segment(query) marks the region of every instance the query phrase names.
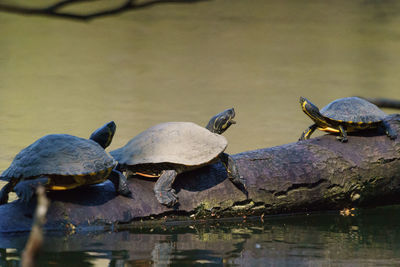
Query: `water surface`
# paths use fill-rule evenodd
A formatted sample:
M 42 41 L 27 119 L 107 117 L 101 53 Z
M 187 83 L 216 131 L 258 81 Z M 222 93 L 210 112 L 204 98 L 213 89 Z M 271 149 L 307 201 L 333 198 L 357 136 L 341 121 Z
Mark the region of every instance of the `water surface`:
M 400 33 L 399 4 L 395 1 L 337 1 L 330 3 L 323 1 L 231 1 L 217 0 L 184 5 L 165 4 L 93 20 L 87 23 L 62 19 L 1 13 L 0 24 L 2 35 L 0 39 L 0 126 L 1 140 L 0 169 L 5 169 L 17 152 L 38 138 L 49 133 L 67 133 L 87 137 L 94 129 L 110 120 L 115 120 L 119 128 L 110 149 L 120 147 L 136 134 L 157 123 L 167 121 L 191 121 L 204 126 L 211 116 L 229 107 L 236 107 L 238 124 L 225 133 L 230 142 L 228 152 L 233 153 L 296 141 L 302 130 L 312 122 L 301 112 L 298 102 L 299 95 L 307 97 L 321 107 L 337 98 L 355 95 L 400 98 L 398 69 L 400 64 Z
M 214 266 L 231 266 L 398 266 L 400 262 L 399 224 L 400 218 L 400 206 L 388 206 L 390 207 L 353 211 L 353 216 L 342 216 L 337 212 L 317 214 L 257 218 L 245 221 L 196 224 L 185 226 L 172 226 L 137 229 L 105 233 L 76 233 L 62 236 L 52 233 L 47 233 L 42 252 L 38 259 L 39 266 L 185 266 L 199 265 Z M 27 235 L 20 235 L 11 236 L 7 242 L 6 236 L 0 236 L 2 243 L 1 260 L 4 266 L 12 266 L 20 260 L 20 253 Z

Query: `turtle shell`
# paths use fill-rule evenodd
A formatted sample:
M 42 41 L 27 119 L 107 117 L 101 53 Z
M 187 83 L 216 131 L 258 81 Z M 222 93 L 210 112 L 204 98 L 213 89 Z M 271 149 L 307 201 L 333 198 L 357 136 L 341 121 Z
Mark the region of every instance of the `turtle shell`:
M 18 153 L 9 167 L 1 175 L 2 179 L 9 180 L 12 178 L 22 179 L 44 175 L 55 176 L 60 176 L 93 175 L 108 170 L 116 166 L 116 162 L 100 145 L 93 141 L 65 134 L 54 134 L 44 136 Z
M 333 120 L 354 123 L 369 123 L 378 122 L 382 121 L 387 114 L 380 109 L 375 105 L 363 99 L 356 97 L 348 97 L 335 100 L 320 110 L 321 114 L 326 117 Z
M 169 122 L 159 124 L 148 129 L 138 135 L 132 139 L 123 147 L 109 153 L 121 164 L 126 165 L 131 165 L 155 163 L 168 163 L 179 164 L 187 166 L 195 166 L 204 164 L 209 162 L 216 158 L 219 154 L 223 152 L 227 146 L 227 142 L 226 138 L 218 134 L 213 133 L 203 127 L 190 122 Z

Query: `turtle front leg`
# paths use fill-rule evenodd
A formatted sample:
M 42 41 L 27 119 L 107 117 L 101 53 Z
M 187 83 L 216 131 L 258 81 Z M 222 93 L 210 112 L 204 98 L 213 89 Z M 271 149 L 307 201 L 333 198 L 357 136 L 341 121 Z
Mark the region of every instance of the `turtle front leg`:
M 397 134 L 387 121 L 383 120 L 382 123 L 382 127 L 383 127 L 386 134 L 389 138 L 393 140 L 397 138 Z
M 338 126 L 338 127 L 340 135 L 341 136 L 337 136 L 336 138 L 343 143 L 343 142 L 347 142 L 348 141 L 347 137 L 347 133 L 343 126 L 341 125 Z
M 14 190 L 20 199 L 24 202 L 29 202 L 32 198 L 35 193 L 37 188 L 40 186 L 45 186 L 49 184 L 50 182 L 50 178 L 46 177 L 42 177 L 30 180 L 26 180 L 18 182 L 14 188 Z
M 317 124 L 312 124 L 314 125 L 309 126 L 302 134 L 298 140 L 299 141 L 305 140 L 310 138 L 311 134 L 316 130 L 318 126 Z
M 114 185 L 115 189 L 117 192 L 119 194 L 126 197 L 132 197 L 132 194 L 128 186 L 127 182 L 127 178 L 119 171 L 115 169 L 114 168 L 108 178 Z
M 168 207 L 172 207 L 178 202 L 178 198 L 175 191 L 172 187 L 172 185 L 174 182 L 177 175 L 177 172 L 174 170 L 164 170 L 166 171 L 162 171 L 161 175 L 157 181 L 154 187 L 155 196 L 160 203 Z
M 246 179 L 242 176 L 240 175 L 235 162 L 229 154 L 225 153 L 220 153 L 219 158 L 224 165 L 227 171 L 227 175 L 231 182 L 240 190 L 248 196 L 247 185 Z
M 9 198 L 8 195 L 13 189 L 15 185 L 15 183 L 11 182 L 9 182 L 1 189 L 0 194 L 0 205 L 6 204 L 7 203 Z

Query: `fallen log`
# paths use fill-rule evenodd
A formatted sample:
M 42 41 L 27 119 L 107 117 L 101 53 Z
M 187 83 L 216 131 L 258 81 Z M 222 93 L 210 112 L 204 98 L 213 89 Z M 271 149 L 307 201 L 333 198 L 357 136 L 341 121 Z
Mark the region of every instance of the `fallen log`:
M 338 142 L 334 135 L 326 135 L 308 140 L 275 147 L 249 151 L 233 155 L 240 175 L 246 178 L 248 185 L 248 198 L 227 179 L 225 170 L 220 162 L 194 171 L 179 175 L 174 185 L 180 204 L 175 210 L 158 204 L 153 192 L 154 181 L 139 179 L 129 179 L 129 186 L 133 194 L 133 199 L 117 196 L 112 184 L 108 182 L 103 184 L 74 190 L 58 192 L 48 194 L 51 204 L 48 211 L 47 222 L 44 227 L 48 230 L 68 230 L 72 231 L 83 230 L 109 229 L 126 224 L 133 225 L 142 225 L 149 222 L 158 224 L 180 220 L 198 220 L 206 218 L 214 218 L 301 212 L 335 209 L 357 206 L 370 206 L 399 203 L 398 195 L 400 188 L 400 138 L 391 141 L 383 132 L 372 131 L 350 136 L 348 143 Z M 10 203 L 0 206 L 0 232 L 30 231 L 36 201 L 26 204 L 15 201 Z M 387 119 L 396 132 L 400 133 L 400 115 L 389 115 Z

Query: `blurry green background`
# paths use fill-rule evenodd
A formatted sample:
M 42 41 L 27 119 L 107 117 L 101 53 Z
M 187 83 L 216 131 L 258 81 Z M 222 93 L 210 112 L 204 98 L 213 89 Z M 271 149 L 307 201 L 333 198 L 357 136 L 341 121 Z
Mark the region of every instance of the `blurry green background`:
M 400 52 L 400 3 L 396 1 L 275 1 L 255 0 L 247 1 L 217 0 L 188 4 L 164 4 L 94 19 L 88 22 L 38 16 L 25 16 L 1 12 L 0 19 L 0 170 L 5 169 L 19 150 L 47 133 L 67 133 L 83 137 L 89 136 L 91 131 L 108 121 L 115 120 L 118 128 L 111 149 L 121 146 L 138 133 L 155 124 L 167 121 L 191 121 L 204 126 L 211 116 L 229 107 L 236 107 L 238 124 L 231 127 L 225 134 L 229 141 L 228 152 L 233 153 L 297 141 L 300 134 L 312 121 L 302 113 L 298 101 L 299 96 L 305 96 L 321 107 L 337 98 L 355 95 L 400 98 Z M 80 5 L 74 9 L 84 10 Z

